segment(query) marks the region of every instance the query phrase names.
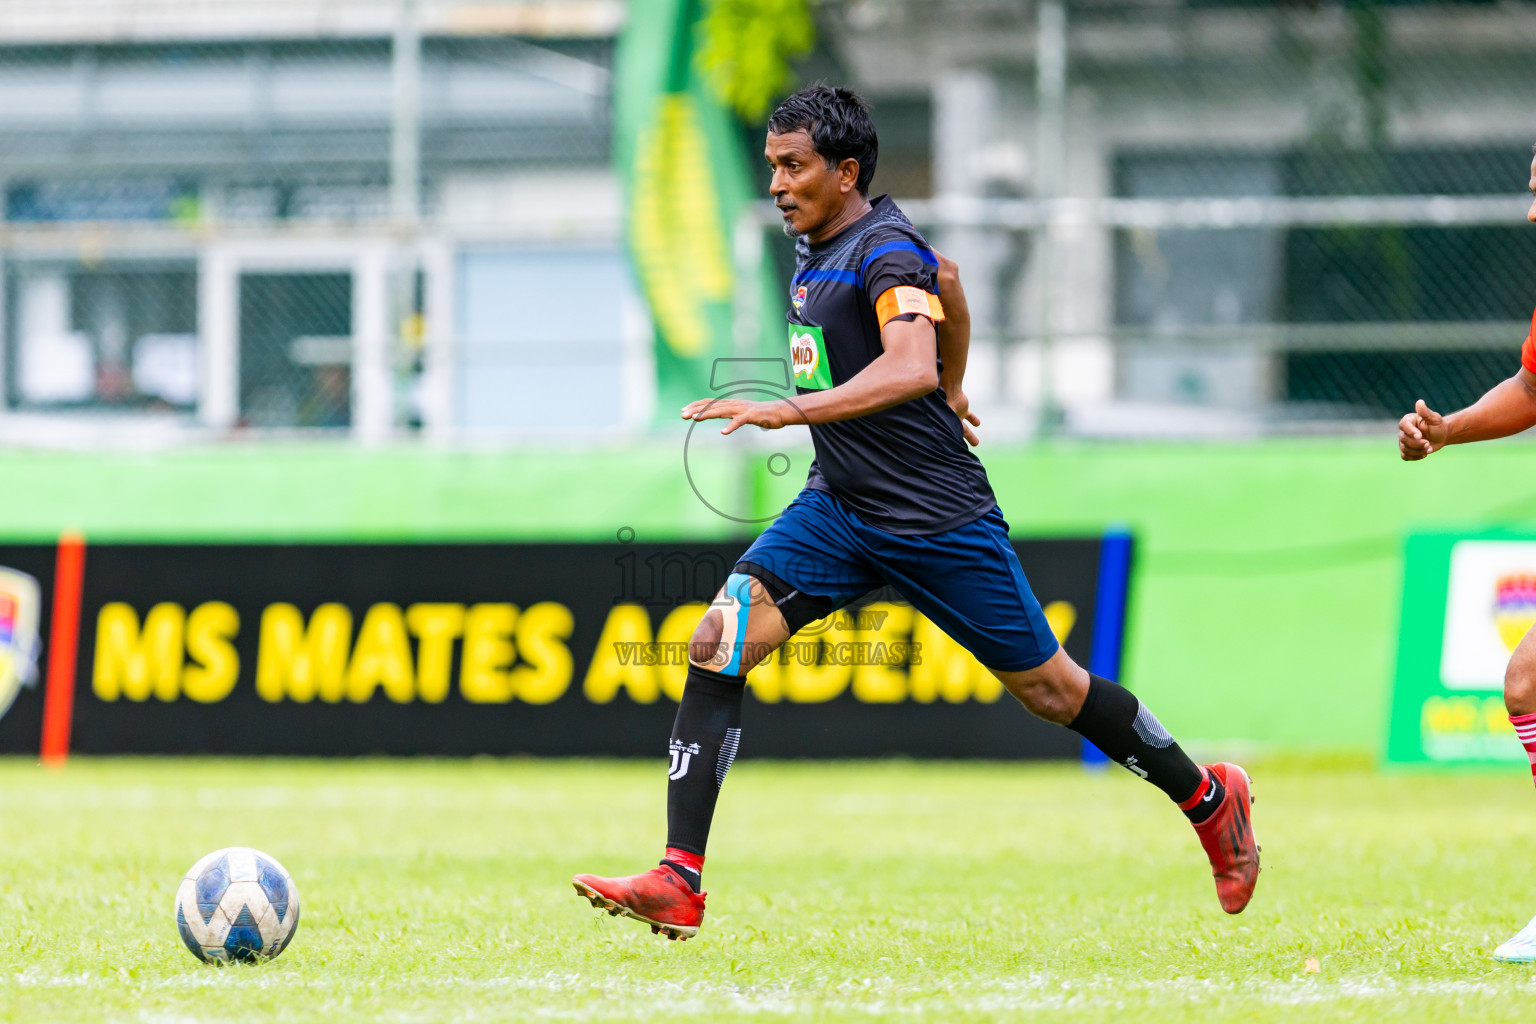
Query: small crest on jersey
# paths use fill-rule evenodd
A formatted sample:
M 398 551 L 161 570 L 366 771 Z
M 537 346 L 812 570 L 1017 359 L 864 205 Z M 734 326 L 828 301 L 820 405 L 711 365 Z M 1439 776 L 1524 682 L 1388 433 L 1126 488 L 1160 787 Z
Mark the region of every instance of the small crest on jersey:
M 793 305 L 798 309 L 803 308 L 807 298 L 807 290 L 806 286 L 802 285 L 798 287 L 796 292 L 792 299 Z
M 0 566 L 0 717 L 9 709 L 22 686 L 32 686 L 36 678 L 41 602 L 41 592 L 37 580 L 25 573 Z

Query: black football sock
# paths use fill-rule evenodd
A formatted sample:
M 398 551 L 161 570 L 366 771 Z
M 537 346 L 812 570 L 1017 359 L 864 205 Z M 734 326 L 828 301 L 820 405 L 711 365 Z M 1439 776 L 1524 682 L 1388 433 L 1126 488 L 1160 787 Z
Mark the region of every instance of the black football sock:
M 1192 822 L 1204 821 L 1219 805 L 1223 794 L 1219 781 L 1206 773 L 1188 757 L 1154 715 L 1132 694 L 1122 686 L 1091 674 L 1089 688 L 1082 708 L 1069 727 L 1093 743 L 1110 758 L 1160 788 L 1183 809 Z M 1191 807 L 1183 806 L 1193 800 Z
M 1220 806 L 1225 796 L 1225 788 L 1219 779 L 1207 769 L 1202 768 L 1203 778 L 1201 785 L 1188 799 L 1179 803 L 1180 809 L 1193 824 L 1200 824 L 1208 820 Z
M 719 791 L 739 746 L 745 679 L 690 665 L 669 745 L 670 753 L 668 800 L 668 848 L 697 856 L 698 865 L 682 863 L 683 858 L 672 856 L 665 860 L 697 890 L 701 881 L 702 860 Z

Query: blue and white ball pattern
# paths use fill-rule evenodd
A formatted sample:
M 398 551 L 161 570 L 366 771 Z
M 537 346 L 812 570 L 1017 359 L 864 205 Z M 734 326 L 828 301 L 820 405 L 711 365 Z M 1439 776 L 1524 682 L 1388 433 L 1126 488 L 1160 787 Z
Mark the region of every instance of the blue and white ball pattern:
M 246 962 L 276 957 L 287 946 L 296 931 L 300 914 L 299 896 L 290 875 L 274 858 L 250 848 L 232 847 L 212 852 L 195 863 L 181 882 L 176 897 L 175 917 L 180 936 L 193 955 L 209 963 Z

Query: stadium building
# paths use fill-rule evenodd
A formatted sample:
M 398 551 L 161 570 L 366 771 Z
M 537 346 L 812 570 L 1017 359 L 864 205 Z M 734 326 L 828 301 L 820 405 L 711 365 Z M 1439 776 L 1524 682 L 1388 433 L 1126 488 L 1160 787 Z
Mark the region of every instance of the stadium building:
M 600 432 L 640 425 L 648 415 L 648 337 L 620 253 L 619 191 L 610 167 L 610 66 L 623 6 L 610 1 L 479 4 L 428 0 L 414 7 L 416 32 L 399 35 L 398 3 L 241 0 L 220 4 L 71 0 L 24 5 L 0 19 L 0 177 L 4 198 L 4 411 L 0 436 L 32 436 L 41 421 L 53 437 L 67 424 L 80 436 L 131 431 L 346 429 L 374 439 L 414 424 L 436 435 L 514 434 L 535 424 Z M 562 407 L 577 388 L 593 402 L 576 423 Z
M 74 0 L 18 4 L 0 23 L 0 168 L 5 226 L 1 437 L 173 437 L 251 430 L 347 430 L 373 440 L 414 432 L 461 440 L 635 433 L 651 422 L 656 396 L 651 329 L 623 258 L 622 188 L 612 165 L 613 49 L 627 12 L 622 0 L 326 0 L 232 0 L 219 4 Z M 1484 3 L 1280 6 L 1201 0 L 1147 4 L 954 2 L 934 25 L 926 2 L 825 3 L 818 47 L 802 74 L 850 81 L 875 101 L 883 138 L 878 190 L 894 192 L 965 269 L 979 328 L 971 384 L 997 438 L 1036 433 L 1233 435 L 1380 423 L 1432 382 L 1451 381 L 1455 401 L 1468 401 L 1502 372 L 1506 347 L 1521 336 L 1536 241 L 1518 222 L 1528 131 L 1523 77 L 1533 26 L 1519 7 Z
M 1077 201 L 1050 233 L 1039 210 L 1013 210 L 1024 231 L 948 230 L 938 236 L 966 268 L 980 332 L 1002 342 L 983 364 L 998 367 L 999 391 L 976 399 L 1038 405 L 1043 392 L 1066 410 L 1069 430 L 1115 434 L 1151 430 L 1225 435 L 1393 418 L 1429 385 L 1450 382 L 1463 405 L 1505 374 L 1509 345 L 1525 335 L 1536 238 L 1522 228 L 1522 191 L 1531 145 L 1525 66 L 1536 28 L 1521 5 L 1476 3 L 1264 4 L 1227 0 L 1021 5 L 985 0 L 948 4 L 941 20 L 923 2 L 839 4 L 828 61 L 866 90 L 882 113 L 882 143 L 893 113 L 903 113 L 885 186 L 903 195 L 936 197 L 934 216 L 991 198 L 1064 198 Z M 1434 212 L 1394 197 L 1441 196 Z M 1000 217 L 971 214 L 971 222 L 998 224 Z

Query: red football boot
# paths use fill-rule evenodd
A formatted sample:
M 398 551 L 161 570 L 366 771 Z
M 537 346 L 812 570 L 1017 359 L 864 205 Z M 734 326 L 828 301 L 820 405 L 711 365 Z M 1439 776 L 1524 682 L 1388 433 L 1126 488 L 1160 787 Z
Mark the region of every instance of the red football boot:
M 606 910 L 612 916 L 626 916 L 650 925 L 653 933 L 663 933 L 673 940 L 685 940 L 697 934 L 703 918 L 706 893 L 695 892 L 677 872 L 664 864 L 640 874 L 617 878 L 608 878 L 587 874 L 576 875 L 573 879 L 574 888 L 594 906 Z
M 1253 802 L 1248 774 L 1240 767 L 1227 762 L 1205 766 L 1207 771 L 1216 776 L 1225 788 L 1224 799 L 1216 811 L 1205 821 L 1193 826 L 1211 863 L 1219 900 L 1224 911 L 1231 915 L 1242 912 L 1251 899 L 1260 869 L 1259 847 L 1251 824 L 1250 807 Z

